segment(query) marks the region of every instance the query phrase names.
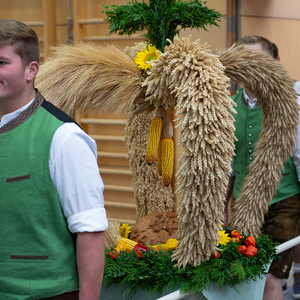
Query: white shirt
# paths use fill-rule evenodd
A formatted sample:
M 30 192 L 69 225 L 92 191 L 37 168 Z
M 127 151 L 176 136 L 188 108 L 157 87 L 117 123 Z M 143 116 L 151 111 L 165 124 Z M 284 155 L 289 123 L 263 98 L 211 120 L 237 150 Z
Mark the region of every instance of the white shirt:
M 108 228 L 108 223 L 104 206 L 104 200 L 103 195 L 104 185 L 98 169 L 97 160 L 97 146 L 95 141 L 90 137 L 74 123 L 64 123 L 56 130 L 51 144 L 49 162 L 50 175 L 58 193 L 58 198 L 68 225 L 69 230 L 73 233 L 103 231 Z M 33 100 L 31 102 L 14 112 L 4 115 L 0 121 L 0 128 L 15 118 L 28 107 L 29 107 Z
M 298 116 L 298 122 L 297 129 L 298 127 L 296 142 L 296 146 L 294 150 L 293 159 L 296 170 L 297 171 L 298 181 L 300 181 L 300 113 Z M 294 88 L 296 92 L 297 96 L 297 102 L 300 108 L 300 82 L 298 81 L 296 81 L 294 85 Z
M 244 88 L 243 90 L 243 95 L 245 100 L 247 104 L 247 107 L 250 108 L 254 108 L 256 107 L 257 99 L 258 98 L 254 98 L 252 101 L 251 103 L 251 101 Z

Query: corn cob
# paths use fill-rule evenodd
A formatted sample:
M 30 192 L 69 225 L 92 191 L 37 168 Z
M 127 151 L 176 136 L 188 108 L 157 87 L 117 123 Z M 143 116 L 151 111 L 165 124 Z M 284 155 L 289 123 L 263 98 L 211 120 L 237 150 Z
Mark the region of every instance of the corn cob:
M 161 136 L 158 149 L 157 156 L 157 166 L 158 174 L 161 175 L 162 175 L 162 146 L 163 134 L 162 132 Z
M 162 130 L 163 122 L 162 118 L 158 117 L 155 117 L 152 119 L 151 126 L 148 141 L 147 147 L 146 158 L 148 164 L 152 164 L 155 160 L 158 149 L 161 134 Z
M 118 242 L 118 244 L 116 248 L 114 249 L 119 250 L 129 249 L 132 250 L 134 248 L 137 243 L 135 241 L 125 238 L 121 238 Z
M 173 139 L 171 138 L 163 138 L 161 147 L 162 149 L 162 176 L 164 185 L 166 186 L 170 184 L 172 180 L 173 169 L 174 151 L 174 146 Z

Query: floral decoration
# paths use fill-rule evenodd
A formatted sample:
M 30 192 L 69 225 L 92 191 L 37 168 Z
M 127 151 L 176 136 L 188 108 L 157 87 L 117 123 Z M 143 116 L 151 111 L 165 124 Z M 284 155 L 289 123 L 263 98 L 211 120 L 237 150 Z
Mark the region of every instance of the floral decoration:
M 160 56 L 160 55 L 156 47 L 148 44 L 143 50 L 138 52 L 135 59 L 135 62 L 138 68 L 139 69 L 145 71 L 149 70 L 152 67 L 150 62 L 159 58 Z
M 121 237 L 128 238 L 129 235 L 131 231 L 130 232 L 131 226 L 129 224 L 125 224 L 125 222 L 120 228 L 120 233 Z
M 229 233 L 225 233 L 227 232 L 224 230 L 220 231 L 219 232 L 219 244 L 221 245 L 225 245 L 232 239 L 229 237 Z

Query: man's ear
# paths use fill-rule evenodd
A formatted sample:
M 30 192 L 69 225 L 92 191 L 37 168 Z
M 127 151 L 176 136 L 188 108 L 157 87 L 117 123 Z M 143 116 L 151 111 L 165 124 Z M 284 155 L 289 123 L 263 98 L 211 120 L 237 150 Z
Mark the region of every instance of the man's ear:
M 39 65 L 36 61 L 32 61 L 26 68 L 26 77 L 28 81 L 34 81 L 35 78 L 37 74 L 39 69 Z

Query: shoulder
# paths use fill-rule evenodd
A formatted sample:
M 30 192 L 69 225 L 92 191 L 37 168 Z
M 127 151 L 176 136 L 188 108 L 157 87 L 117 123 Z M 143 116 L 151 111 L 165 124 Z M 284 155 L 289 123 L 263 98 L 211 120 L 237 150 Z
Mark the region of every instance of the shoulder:
M 85 161 L 89 160 L 94 161 L 97 157 L 97 145 L 95 141 L 78 126 L 74 123 L 66 122 L 61 125 L 56 131 L 53 137 L 51 145 L 50 154 L 50 165 L 55 165 L 59 159 L 63 158 L 66 163 L 68 160 L 70 165 L 74 165 L 74 162 L 83 160 Z
M 72 118 L 60 109 L 51 103 L 47 101 L 46 102 L 45 98 L 41 105 L 46 111 L 55 117 L 59 120 L 63 122 L 72 122 L 77 123 Z
M 57 129 L 53 138 L 53 142 L 54 141 L 58 144 L 63 144 L 67 142 L 75 145 L 83 143 L 88 145 L 90 148 L 94 148 L 95 142 L 88 134 L 83 131 L 83 130 L 77 123 L 73 122 L 65 122 Z

